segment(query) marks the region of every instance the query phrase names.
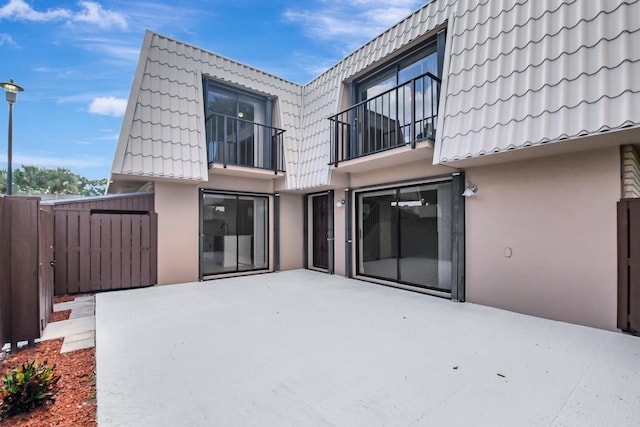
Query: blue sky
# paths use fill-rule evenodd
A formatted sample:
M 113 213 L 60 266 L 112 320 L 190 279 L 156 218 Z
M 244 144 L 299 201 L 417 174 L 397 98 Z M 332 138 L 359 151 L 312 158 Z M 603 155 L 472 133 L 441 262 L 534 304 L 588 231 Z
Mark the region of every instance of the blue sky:
M 360 45 L 409 14 L 424 2 L 413 0 L 352 0 L 348 2 L 333 0 L 290 1 L 284 0 L 254 1 L 186 1 L 176 0 L 134 1 L 121 0 L 74 1 L 0 0 L 0 82 L 12 79 L 25 88 L 14 107 L 13 168 L 26 164 L 47 167 L 63 166 L 92 179 L 108 177 L 145 29 L 149 29 L 239 61 L 298 83 L 306 83 Z M 0 168 L 6 168 L 8 107 L 3 96 L 0 105 Z

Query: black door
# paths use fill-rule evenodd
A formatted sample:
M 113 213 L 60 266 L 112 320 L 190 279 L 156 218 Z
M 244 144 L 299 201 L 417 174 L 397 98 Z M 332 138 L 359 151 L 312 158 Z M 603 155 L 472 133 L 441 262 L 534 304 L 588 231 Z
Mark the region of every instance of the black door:
M 328 195 L 321 195 L 312 197 L 313 211 L 313 266 L 317 268 L 328 269 L 328 238 L 329 226 L 328 217 L 329 199 Z

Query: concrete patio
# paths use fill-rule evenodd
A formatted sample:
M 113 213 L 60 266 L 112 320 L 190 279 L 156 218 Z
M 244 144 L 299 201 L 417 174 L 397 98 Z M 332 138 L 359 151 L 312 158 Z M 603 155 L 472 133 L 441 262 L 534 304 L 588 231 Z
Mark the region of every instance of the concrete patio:
M 100 426 L 466 426 L 556 425 L 561 426 L 636 426 L 640 421 L 640 338 L 626 335 L 527 316 L 468 303 L 460 304 L 437 298 L 310 271 L 300 270 L 205 282 L 97 294 L 96 325 L 98 420 Z

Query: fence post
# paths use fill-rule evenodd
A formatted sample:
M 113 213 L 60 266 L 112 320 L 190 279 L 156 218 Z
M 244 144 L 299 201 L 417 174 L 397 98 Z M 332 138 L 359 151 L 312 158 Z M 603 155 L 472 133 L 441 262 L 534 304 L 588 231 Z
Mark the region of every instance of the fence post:
M 11 322 L 10 304 L 9 304 L 11 297 L 10 290 L 10 265 L 8 261 L 10 256 L 10 228 L 8 225 L 8 219 L 5 213 L 7 204 L 5 197 L 0 196 L 0 233 L 3 237 L 0 240 L 0 347 L 11 339 Z
M 38 237 L 40 229 L 39 220 L 39 198 L 13 197 L 0 197 L 0 232 L 2 236 L 0 240 L 0 346 L 8 342 L 14 349 L 19 341 L 32 341 L 40 336 L 42 316 L 47 317 L 49 313 L 42 313 L 47 304 L 41 305 L 41 298 L 46 296 L 40 294 L 39 277 L 39 242 Z

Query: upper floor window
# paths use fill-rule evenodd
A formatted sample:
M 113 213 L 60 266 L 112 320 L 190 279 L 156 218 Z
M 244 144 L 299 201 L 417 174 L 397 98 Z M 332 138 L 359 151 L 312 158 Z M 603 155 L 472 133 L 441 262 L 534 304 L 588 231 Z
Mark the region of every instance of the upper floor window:
M 386 63 L 354 82 L 351 87 L 352 107 L 331 117 L 332 124 L 331 141 L 331 163 L 337 166 L 339 162 L 373 154 L 410 144 L 414 149 L 418 141 L 434 140 L 436 131 L 442 67 L 444 56 L 445 32 L 443 31 L 417 48 L 391 59 Z
M 206 99 L 207 117 L 211 114 L 215 114 L 238 118 L 250 122 L 266 125 L 271 125 L 270 109 L 271 99 L 258 95 L 252 94 L 225 86 L 210 80 L 206 80 Z
M 232 165 L 284 171 L 284 166 L 282 151 L 282 135 L 284 131 L 272 127 L 272 100 L 267 97 L 231 87 L 206 78 L 204 82 L 205 120 L 208 157 L 208 163 L 219 163 L 225 166 Z
M 375 97 L 397 86 L 408 82 L 428 72 L 439 77 L 437 46 L 435 40 L 418 51 L 405 56 L 385 66 L 381 69 L 355 83 L 357 88 L 357 98 L 353 101 L 358 102 Z

